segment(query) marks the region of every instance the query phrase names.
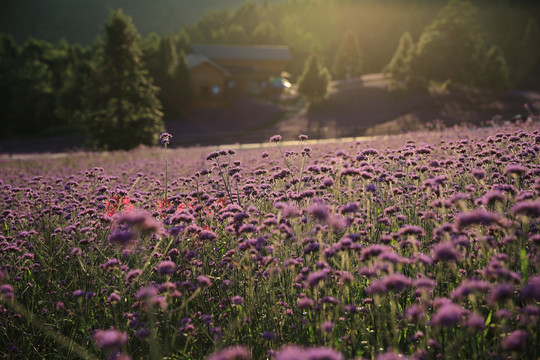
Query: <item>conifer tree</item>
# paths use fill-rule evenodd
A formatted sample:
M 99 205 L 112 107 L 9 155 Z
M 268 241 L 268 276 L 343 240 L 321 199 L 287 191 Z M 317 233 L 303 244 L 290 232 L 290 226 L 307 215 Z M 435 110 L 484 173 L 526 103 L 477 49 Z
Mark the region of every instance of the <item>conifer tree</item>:
M 17 67 L 20 62 L 19 55 L 19 50 L 12 36 L 5 34 L 0 34 L 0 109 L 4 123 L 4 127 L 2 132 L 0 132 L 0 140 L 13 138 L 16 132 L 19 121 L 16 114 L 14 91 L 17 85 L 20 81 L 17 76 Z
M 104 40 L 101 57 L 98 61 L 95 76 L 89 89 L 89 95 L 87 101 L 86 122 L 89 136 L 88 141 L 91 146 L 108 149 L 129 149 L 141 144 L 151 145 L 156 144 L 160 133 L 164 130 L 162 118 L 161 105 L 157 97 L 157 89 L 152 83 L 152 79 L 144 68 L 138 43 L 139 36 L 130 18 L 120 10 L 112 12 L 104 28 Z
M 163 90 L 163 96 L 167 105 L 167 108 L 174 111 L 179 114 L 185 113 L 187 110 L 192 99 L 192 91 L 190 75 L 186 62 L 185 56 L 182 52 L 178 57 L 178 61 L 171 74 L 166 86 Z
M 321 64 L 317 55 L 315 52 L 310 55 L 306 61 L 303 72 L 298 81 L 298 92 L 302 95 L 304 95 L 312 104 L 321 100 L 326 96 L 331 77 L 326 67 Z
M 411 74 L 415 81 L 426 84 L 430 81 L 444 82 L 448 81 L 465 85 L 474 85 L 474 80 L 481 66 L 481 50 L 484 44 L 483 34 L 480 29 L 477 14 L 477 8 L 469 2 L 460 0 L 451 0 L 448 4 L 440 11 L 434 20 L 423 32 L 415 47 L 415 52 L 411 62 Z
M 189 35 L 187 31 L 185 29 L 181 31 L 175 36 L 175 42 L 177 53 L 182 53 L 180 52 L 188 53 L 192 52 L 191 40 Z
M 2 36 L 2 48 L 0 58 L 0 110 L 4 118 L 8 119 L 8 132 L 14 135 L 33 136 L 40 134 L 44 129 L 55 123 L 54 107 L 55 101 L 52 85 L 53 73 L 45 61 L 52 49 L 52 45 L 44 41 L 31 38 L 27 40 L 19 51 L 11 37 Z
M 389 63 L 382 69 L 382 73 L 390 77 L 390 84 L 389 86 L 390 90 L 407 89 L 407 84 L 410 74 L 410 64 L 414 51 L 414 44 L 410 32 L 405 32 L 400 38 L 397 49 Z
M 512 84 L 517 84 L 529 75 L 532 69 L 539 63 L 540 57 L 540 29 L 536 21 L 532 18 L 530 18 L 527 23 L 521 37 L 521 41 L 517 44 L 517 60 L 513 67 L 512 76 Z
M 509 87 L 509 70 L 504 56 L 501 50 L 498 46 L 493 46 L 485 53 L 481 70 L 479 73 L 478 85 L 495 90 L 507 90 Z
M 358 44 L 357 38 L 354 32 L 349 31 L 345 37 L 335 57 L 334 63 L 332 67 L 332 73 L 335 79 L 342 79 L 360 76 L 362 71 L 362 56 Z
M 165 36 L 160 39 L 159 53 L 159 57 L 160 67 L 164 74 L 171 74 L 173 71 L 176 64 L 178 60 L 175 42 L 171 36 Z

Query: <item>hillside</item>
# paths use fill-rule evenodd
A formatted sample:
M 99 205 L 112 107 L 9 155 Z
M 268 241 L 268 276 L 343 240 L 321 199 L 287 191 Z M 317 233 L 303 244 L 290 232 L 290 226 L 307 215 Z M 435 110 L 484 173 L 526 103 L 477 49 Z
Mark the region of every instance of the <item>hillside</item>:
M 272 134 L 281 134 L 285 140 L 293 140 L 301 133 L 308 133 L 310 137 L 319 139 L 371 135 L 395 134 L 413 130 L 423 129 L 438 120 L 447 126 L 467 122 L 479 125 L 499 116 L 507 120 L 518 114 L 525 114 L 523 104 L 540 101 L 540 91 L 512 91 L 505 95 L 495 98 L 487 97 L 479 93 L 474 97 L 464 94 L 444 94 L 412 93 L 400 96 L 387 92 L 388 81 L 380 74 L 366 74 L 359 78 L 348 81 L 333 81 L 327 101 L 310 109 L 302 100 L 289 107 L 262 103 L 257 101 L 243 99 L 229 108 L 204 110 L 193 113 L 181 122 L 169 121 L 167 125 L 169 132 L 176 136 L 172 144 L 179 145 L 260 142 L 266 141 Z
M 433 94 L 412 92 L 404 95 L 398 95 L 387 92 L 387 83 L 382 74 L 368 74 L 357 79 L 333 82 L 331 90 L 326 101 L 312 109 L 304 108 L 294 116 L 276 125 L 274 132 L 283 134 L 287 137 L 294 138 L 301 130 L 315 137 L 326 138 L 398 133 L 425 128 L 428 123 L 439 120 L 447 126 L 467 122 L 479 125 L 499 116 L 505 119 L 510 119 L 515 115 L 524 113 L 523 104 L 540 101 L 540 91 L 513 91 L 501 96 L 489 96 L 481 92 L 473 94 L 453 94 L 445 93 Z

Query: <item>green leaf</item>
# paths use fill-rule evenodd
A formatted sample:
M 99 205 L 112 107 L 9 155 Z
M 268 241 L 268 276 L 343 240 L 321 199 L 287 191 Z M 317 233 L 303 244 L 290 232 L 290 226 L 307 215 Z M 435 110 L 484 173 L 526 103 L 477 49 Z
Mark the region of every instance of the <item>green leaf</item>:
M 486 336 L 489 329 L 490 322 L 491 324 L 493 310 L 491 310 L 487 318 L 486 319 L 485 324 L 484 337 Z
M 521 266 L 521 270 L 522 280 L 525 282 L 527 279 L 527 275 L 528 263 L 527 254 L 525 248 L 522 248 L 520 254 Z

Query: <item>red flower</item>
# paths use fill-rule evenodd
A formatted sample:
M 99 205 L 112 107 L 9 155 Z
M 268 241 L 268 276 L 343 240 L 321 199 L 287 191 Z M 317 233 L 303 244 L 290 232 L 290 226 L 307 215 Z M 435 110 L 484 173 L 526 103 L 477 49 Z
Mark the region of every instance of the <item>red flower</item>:
M 135 207 L 131 203 L 129 197 L 121 195 L 114 195 L 104 204 L 106 205 L 105 209 L 105 213 L 110 217 L 114 216 L 118 212 L 126 211 L 131 210 Z
M 156 203 L 156 206 L 158 210 L 162 215 L 167 212 L 167 211 L 172 205 L 171 201 L 168 199 L 164 198 L 160 200 L 159 199 Z

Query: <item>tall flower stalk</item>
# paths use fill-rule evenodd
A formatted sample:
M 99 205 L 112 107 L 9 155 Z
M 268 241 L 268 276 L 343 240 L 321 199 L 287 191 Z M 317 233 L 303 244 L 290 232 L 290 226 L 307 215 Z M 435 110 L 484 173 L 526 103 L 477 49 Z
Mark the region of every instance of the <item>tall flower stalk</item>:
M 302 151 L 301 156 L 302 154 L 302 162 L 299 180 L 297 191 L 299 193 L 301 188 L 303 175 L 304 174 L 305 166 L 307 158 L 309 158 L 311 153 L 311 148 L 305 147 Z M 306 141 L 308 139 L 308 135 L 300 134 L 298 139 L 302 142 Z
M 170 141 L 170 138 L 172 138 L 172 135 L 168 133 L 163 133 L 160 135 L 160 139 L 165 149 L 165 190 L 163 202 L 167 203 L 168 199 L 168 149 L 168 145 Z
M 215 164 L 219 174 L 223 182 L 226 191 L 228 195 L 231 202 L 234 202 L 231 189 L 230 181 L 230 177 L 232 173 L 231 160 L 231 156 L 236 152 L 230 149 L 228 150 L 222 150 L 213 152 L 209 154 L 206 158 L 207 161 L 215 160 Z M 219 157 L 228 155 L 228 164 L 223 165 L 227 169 L 227 173 L 223 171 L 222 165 L 219 161 Z M 240 203 L 240 195 L 237 186 L 237 203 Z M 234 172 L 237 172 L 238 169 L 234 169 Z M 238 181 L 237 184 L 238 187 Z
M 302 183 L 302 178 L 304 173 L 306 161 L 310 157 L 311 149 L 306 147 L 301 151 L 302 161 L 300 172 L 300 175 L 297 188 L 296 189 L 298 193 L 301 189 Z M 289 169 L 291 178 L 293 175 L 293 170 L 288 160 L 286 155 L 279 144 L 282 138 L 281 135 L 275 135 L 270 138 L 270 142 L 275 143 L 281 155 L 284 160 L 286 167 Z M 304 143 L 308 138 L 308 136 L 304 134 L 299 135 L 300 144 Z
M 281 154 L 286 166 L 292 174 L 292 169 L 287 159 L 287 158 L 283 152 L 279 143 L 280 142 L 282 138 L 281 135 L 275 135 L 270 138 L 270 142 L 274 142 L 278 148 Z

